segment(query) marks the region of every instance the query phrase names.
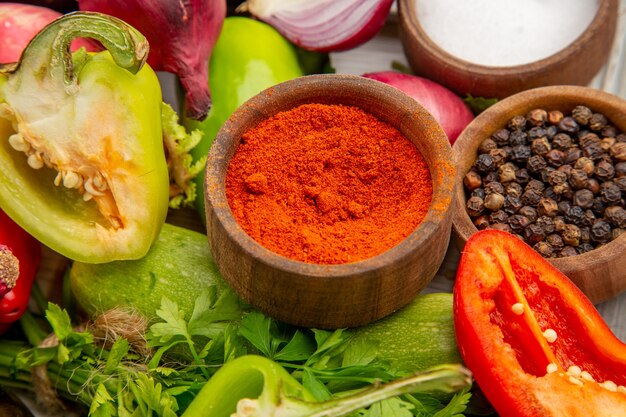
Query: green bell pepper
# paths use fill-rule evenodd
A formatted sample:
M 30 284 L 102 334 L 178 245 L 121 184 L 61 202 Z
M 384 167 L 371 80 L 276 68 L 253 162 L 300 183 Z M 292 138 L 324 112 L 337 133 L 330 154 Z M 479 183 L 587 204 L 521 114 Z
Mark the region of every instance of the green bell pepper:
M 269 25 L 247 17 L 227 17 L 212 54 L 209 67 L 211 76 L 209 81 L 213 104 L 207 118 L 201 122 L 185 118 L 184 124 L 188 131 L 198 129 L 204 132 L 203 140 L 190 152 L 195 159 L 199 159 L 207 155 L 215 136 L 222 125 L 235 110 L 247 100 L 264 89 L 284 81 L 304 75 L 298 61 L 297 49 Z M 205 220 L 204 197 L 204 171 L 195 178 L 197 189 L 195 206 L 203 221 Z
M 0 66 L 0 207 L 19 225 L 47 246 L 70 259 L 93 263 L 143 257 L 158 234 L 167 214 L 169 181 L 162 136 L 161 115 L 161 91 L 156 75 L 145 63 L 149 48 L 146 40 L 139 32 L 120 20 L 102 14 L 77 12 L 64 16 L 44 28 L 27 46 L 19 63 Z M 69 50 L 70 42 L 77 37 L 96 38 L 107 50 L 97 54 L 89 54 L 82 50 L 72 55 Z
M 315 397 L 281 366 L 275 362 L 262 356 L 246 355 L 235 359 L 227 363 L 211 377 L 185 411 L 181 417 L 337 417 L 344 416 L 379 401 L 407 393 L 438 391 L 449 393 L 469 388 L 473 382 L 469 371 L 460 365 L 440 365 L 402 379 L 364 389 L 342 397 L 322 402 L 316 402 Z

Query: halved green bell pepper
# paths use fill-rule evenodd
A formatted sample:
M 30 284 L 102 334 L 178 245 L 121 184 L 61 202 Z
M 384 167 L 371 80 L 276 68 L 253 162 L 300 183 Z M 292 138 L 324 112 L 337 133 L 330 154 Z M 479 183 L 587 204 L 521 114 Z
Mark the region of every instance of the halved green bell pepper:
M 156 75 L 145 63 L 149 48 L 146 40 L 139 32 L 120 20 L 96 13 L 72 13 L 55 21 L 42 30 L 27 46 L 19 63 L 0 67 L 0 207 L 18 224 L 43 243 L 68 258 L 91 263 L 143 257 L 158 234 L 167 214 L 169 180 L 163 145 L 161 118 L 161 91 Z M 82 50 L 72 55 L 69 50 L 70 42 L 77 37 L 96 38 L 108 50 L 97 54 L 89 54 Z
M 195 159 L 199 159 L 207 155 L 215 136 L 222 125 L 235 110 L 247 100 L 264 89 L 284 81 L 304 75 L 298 61 L 297 49 L 270 26 L 259 21 L 244 17 L 227 17 L 224 22 L 222 31 L 214 48 L 209 65 L 211 76 L 209 82 L 213 105 L 206 119 L 201 122 L 185 118 L 184 124 L 188 131 L 199 129 L 204 133 L 203 140 L 190 152 Z M 203 184 L 204 180 L 204 171 L 194 179 L 197 185 L 196 208 L 204 222 L 205 217 Z

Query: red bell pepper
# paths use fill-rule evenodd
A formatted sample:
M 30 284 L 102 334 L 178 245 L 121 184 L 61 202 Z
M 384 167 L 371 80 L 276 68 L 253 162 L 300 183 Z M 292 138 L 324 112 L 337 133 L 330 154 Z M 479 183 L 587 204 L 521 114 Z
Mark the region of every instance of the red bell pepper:
M 499 414 L 504 417 L 595 417 L 626 416 L 626 346 L 611 331 L 590 301 L 569 279 L 518 238 L 504 232 L 493 230 L 484 230 L 473 235 L 466 243 L 458 269 L 454 291 L 454 314 L 457 342 L 466 365 L 473 373 L 476 381 Z
M 41 244 L 11 220 L 4 212 L 0 210 L 0 334 L 9 328 L 11 324 L 19 319 L 28 307 L 30 293 L 41 258 Z

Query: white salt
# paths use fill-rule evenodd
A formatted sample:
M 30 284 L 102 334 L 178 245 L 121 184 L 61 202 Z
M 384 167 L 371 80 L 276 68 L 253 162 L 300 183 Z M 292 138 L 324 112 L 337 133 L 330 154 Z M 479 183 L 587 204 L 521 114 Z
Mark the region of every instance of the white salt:
M 598 9 L 598 0 L 415 0 L 418 18 L 426 33 L 438 46 L 452 55 L 475 64 L 503 67 L 530 63 L 550 56 L 565 48 L 584 32 L 593 19 Z

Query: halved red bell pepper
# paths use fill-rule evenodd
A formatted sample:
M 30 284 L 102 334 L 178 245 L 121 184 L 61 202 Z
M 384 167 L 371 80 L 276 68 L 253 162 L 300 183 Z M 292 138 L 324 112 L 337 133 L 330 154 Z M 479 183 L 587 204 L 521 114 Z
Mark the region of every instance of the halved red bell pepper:
M 458 269 L 454 291 L 454 312 L 456 337 L 463 359 L 494 408 L 504 417 L 595 417 L 626 416 L 626 346 L 611 331 L 590 301 L 569 279 L 518 238 L 502 231 L 485 230 L 473 235 L 466 243 Z
M 0 334 L 9 328 L 11 324 L 19 319 L 28 307 L 31 289 L 40 263 L 41 255 L 41 244 L 9 218 L 4 212 L 0 209 Z

